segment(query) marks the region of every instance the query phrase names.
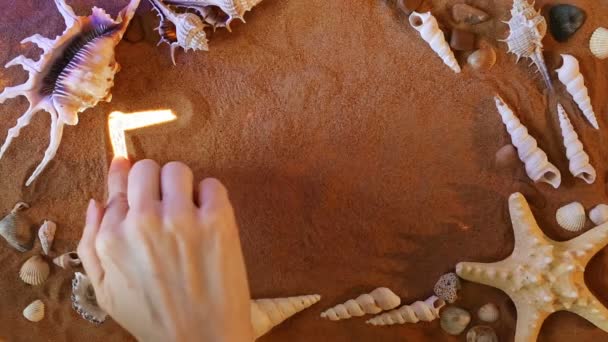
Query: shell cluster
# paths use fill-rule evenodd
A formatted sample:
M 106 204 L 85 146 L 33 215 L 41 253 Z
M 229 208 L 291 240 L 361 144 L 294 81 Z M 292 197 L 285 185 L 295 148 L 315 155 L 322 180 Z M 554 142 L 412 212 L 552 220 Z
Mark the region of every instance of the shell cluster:
M 586 221 L 586 217 L 585 210 L 581 203 L 577 202 L 573 202 L 559 208 L 556 213 L 556 220 L 560 227 L 566 230 L 573 232 L 577 232 L 583 229 Z
M 95 324 L 100 324 L 104 322 L 108 316 L 106 312 L 102 309 L 98 305 L 94 289 L 89 279 L 84 273 L 76 272 L 73 280 L 72 281 L 72 291 L 71 300 L 73 309 L 81 315 L 85 319 Z
M 22 266 L 20 270 L 19 275 L 23 282 L 30 285 L 36 286 L 40 285 L 44 283 L 48 277 L 50 273 L 50 268 L 47 262 L 39 255 L 35 255 L 27 260 Z

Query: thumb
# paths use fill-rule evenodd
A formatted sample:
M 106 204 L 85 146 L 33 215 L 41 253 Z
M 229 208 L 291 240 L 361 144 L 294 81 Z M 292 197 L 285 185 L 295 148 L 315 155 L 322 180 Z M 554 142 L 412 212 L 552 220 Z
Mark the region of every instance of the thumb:
M 99 288 L 99 285 L 103 279 L 104 272 L 95 248 L 95 240 L 96 240 L 104 213 L 103 207 L 95 200 L 91 199 L 89 203 L 86 215 L 86 219 L 82 237 L 78 246 L 77 252 L 85 270 L 92 282 L 95 288 Z

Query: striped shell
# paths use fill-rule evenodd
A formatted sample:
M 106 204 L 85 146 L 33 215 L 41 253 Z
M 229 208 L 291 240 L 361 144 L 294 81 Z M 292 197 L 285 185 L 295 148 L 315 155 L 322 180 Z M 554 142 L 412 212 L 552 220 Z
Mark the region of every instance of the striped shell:
M 56 230 L 56 225 L 54 222 L 46 220 L 48 221 L 44 221 L 43 225 L 39 228 L 38 232 L 38 236 L 41 243 L 41 246 L 45 255 L 49 255 L 53 243 Z
M 590 210 L 589 215 L 590 220 L 596 225 L 600 225 L 605 223 L 608 222 L 608 205 L 604 204 L 599 204 L 592 209 Z
M 45 314 L 45 307 L 44 303 L 40 300 L 36 300 L 27 306 L 23 311 L 23 316 L 28 320 L 32 322 L 38 322 L 42 320 L 44 318 Z
M 107 313 L 102 309 L 98 305 L 94 289 L 89 279 L 84 273 L 76 272 L 73 280 L 72 281 L 72 293 L 71 300 L 73 309 L 79 313 L 83 318 L 95 324 L 101 324 L 107 319 Z
M 385 287 L 379 287 L 369 293 L 363 294 L 354 299 L 351 299 L 342 304 L 339 304 L 322 312 L 320 317 L 335 321 L 346 319 L 353 317 L 359 317 L 368 314 L 377 314 L 385 310 L 390 310 L 395 308 L 401 304 L 400 298 L 391 290 Z
M 53 263 L 58 266 L 65 269 L 70 269 L 78 266 L 81 264 L 81 260 L 79 258 L 78 254 L 75 252 L 69 252 L 57 257 L 53 259 Z
M 556 213 L 556 219 L 559 226 L 568 231 L 575 232 L 582 230 L 584 227 L 586 219 L 585 210 L 581 203 L 577 202 L 572 202 L 558 209 Z
M 460 335 L 466 328 L 471 321 L 471 314 L 467 311 L 463 309 L 453 306 L 449 306 L 440 312 L 440 327 L 447 333 L 451 335 Z
M 50 268 L 47 262 L 39 255 L 35 255 L 26 261 L 22 266 L 19 274 L 21 279 L 26 283 L 30 285 L 36 286 L 40 285 L 45 282 L 48 277 L 50 273 Z
M 29 204 L 22 202 L 18 202 L 14 207 L 11 212 L 0 221 L 0 235 L 8 242 L 10 246 L 21 252 L 29 251 L 33 246 L 33 235 L 31 229 L 31 223 L 20 211 L 29 208 Z
M 478 313 L 479 320 L 490 323 L 496 322 L 499 318 L 500 312 L 499 313 L 499 309 L 496 304 L 490 303 L 488 303 L 479 308 Z
M 590 41 L 590 49 L 593 55 L 600 59 L 604 59 L 608 58 L 608 29 L 601 27 L 596 29 L 592 35 Z

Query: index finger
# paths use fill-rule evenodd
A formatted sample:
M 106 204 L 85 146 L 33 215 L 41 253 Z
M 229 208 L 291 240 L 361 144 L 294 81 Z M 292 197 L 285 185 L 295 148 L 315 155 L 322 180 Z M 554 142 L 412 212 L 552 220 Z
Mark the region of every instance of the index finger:
M 128 209 L 127 199 L 128 181 L 128 176 L 131 166 L 130 160 L 120 157 L 115 157 L 112 161 L 108 174 L 108 199 L 106 205 L 106 209 L 104 217 L 104 222 L 107 217 L 114 218 L 112 221 L 117 221 L 125 216 Z

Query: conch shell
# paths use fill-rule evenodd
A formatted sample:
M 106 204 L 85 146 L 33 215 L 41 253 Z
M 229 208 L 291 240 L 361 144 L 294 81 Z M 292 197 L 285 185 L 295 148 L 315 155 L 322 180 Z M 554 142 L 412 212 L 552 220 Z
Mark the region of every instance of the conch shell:
M 596 178 L 596 171 L 590 163 L 588 154 L 584 151 L 583 146 L 569 119 L 567 114 L 562 106 L 558 103 L 557 107 L 564 145 L 566 148 L 566 154 L 569 161 L 569 169 L 572 175 L 583 180 L 589 184 L 592 184 Z
M 158 14 L 160 18 L 160 23 L 158 30 L 161 37 L 161 42 L 165 42 L 170 45 L 172 62 L 175 66 L 175 51 L 177 47 L 182 47 L 186 52 L 190 49 L 208 51 L 208 43 L 204 29 L 205 25 L 201 19 L 196 14 L 190 13 L 177 13 L 172 10 L 160 0 L 149 0 Z
M 53 258 L 53 263 L 56 265 L 65 269 L 70 269 L 78 266 L 81 264 L 81 260 L 79 258 L 78 254 L 75 252 L 70 252 L 59 256 L 54 259 Z
M 18 202 L 14 207 L 11 212 L 0 221 L 0 234 L 12 247 L 21 252 L 24 252 L 32 248 L 33 235 L 31 229 L 29 220 L 18 212 L 23 210 L 29 208 L 29 204 L 22 202 Z
M 53 243 L 56 230 L 56 225 L 54 222 L 46 220 L 43 224 L 38 231 L 38 236 L 41 243 L 41 246 L 45 255 L 49 255 Z
M 321 299 L 320 295 L 307 295 L 301 296 L 283 298 L 251 300 L 251 317 L 254 334 L 256 339 L 265 334 L 273 328 L 295 314 L 307 308 L 316 303 Z
M 504 124 L 511 137 L 512 143 L 517 149 L 520 160 L 524 162 L 526 171 L 529 177 L 535 182 L 545 182 L 557 189 L 561 183 L 561 173 L 554 165 L 549 162 L 546 153 L 538 147 L 537 142 L 528 132 L 502 98 L 495 96 L 496 106 Z
M 21 280 L 30 285 L 36 286 L 40 285 L 45 282 L 48 277 L 50 273 L 50 268 L 47 262 L 40 256 L 36 255 L 27 260 L 22 266 L 19 273 Z
M 409 323 L 416 323 L 420 321 L 424 321 L 429 322 L 434 320 L 439 317 L 439 310 L 446 304 L 445 301 L 433 295 L 424 301 L 417 301 L 410 305 L 405 305 L 399 308 L 376 316 L 366 322 L 375 326 L 380 326 Z
M 367 294 L 361 295 L 355 299 L 349 300 L 342 304 L 337 305 L 321 313 L 321 317 L 336 321 L 353 317 L 358 317 L 367 314 L 377 314 L 385 310 L 390 310 L 395 308 L 400 305 L 401 301 L 399 297 L 391 290 L 385 287 L 380 287 Z
M 234 19 L 238 19 L 245 23 L 244 14 L 255 6 L 259 4 L 262 0 L 165 0 L 166 4 L 180 7 L 184 7 L 196 10 L 208 24 L 212 25 L 214 29 L 217 27 L 225 27 L 231 32 L 230 24 Z
M 56 5 L 66 24 L 66 28 L 62 35 L 52 40 L 37 34 L 23 40 L 22 43 L 32 42 L 42 49 L 43 53 L 37 62 L 20 55 L 6 64 L 6 68 L 16 65 L 22 66 L 29 74 L 27 82 L 18 86 L 8 87 L 0 94 L 0 103 L 23 94 L 28 100 L 29 108 L 18 120 L 16 126 L 9 130 L 4 144 L 0 149 L 1 159 L 14 138 L 18 137 L 22 128 L 28 125 L 35 113 L 42 110 L 47 111 L 51 117 L 50 142 L 43 159 L 25 184 L 29 185 L 35 180 L 54 157 L 59 147 L 63 132 L 64 125 L 76 125 L 78 121 L 78 113 L 95 106 L 99 101 L 111 101 L 110 89 L 113 85 L 114 75 L 120 68 L 115 59 L 114 47 L 119 43 L 138 5 L 141 0 L 131 0 L 128 6 L 121 11 L 116 22 L 102 9 L 94 7 L 90 16 L 86 17 L 76 16 L 72 8 L 66 4 L 65 0 L 55 0 Z
M 596 29 L 592 35 L 590 39 L 590 50 L 594 56 L 600 59 L 604 59 L 608 58 L 608 29 L 601 27 Z
M 577 232 L 583 229 L 586 221 L 586 217 L 585 210 L 581 203 L 577 202 L 573 202 L 559 208 L 556 212 L 556 220 L 559 226 L 566 230 L 573 232 Z
M 36 300 L 27 306 L 23 311 L 23 316 L 28 320 L 32 322 L 38 322 L 42 320 L 44 318 L 45 314 L 45 307 L 44 303 L 40 300 Z
M 104 310 L 100 308 L 97 302 L 95 292 L 89 278 L 84 273 L 76 272 L 73 280 L 72 281 L 72 291 L 71 300 L 73 309 L 79 313 L 83 318 L 95 324 L 100 324 L 104 322 L 108 315 Z
M 449 45 L 446 40 L 443 32 L 439 29 L 437 21 L 433 15 L 429 12 L 425 13 L 412 12 L 409 18 L 410 25 L 420 33 L 422 37 L 438 55 L 442 58 L 443 62 L 455 72 L 460 73 L 461 69 Z
M 575 101 L 587 119 L 595 129 L 600 129 L 593 109 L 591 103 L 587 88 L 584 83 L 584 79 L 580 71 L 578 60 L 573 56 L 566 54 L 562 54 L 563 62 L 562 67 L 556 70 L 560 81 L 567 87 L 567 91 L 572 95 Z

